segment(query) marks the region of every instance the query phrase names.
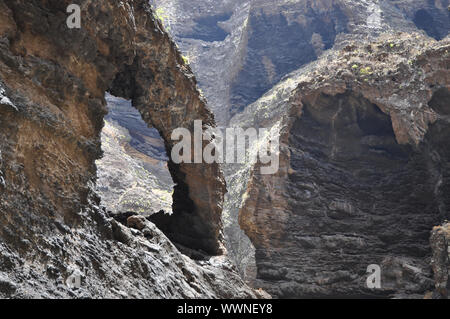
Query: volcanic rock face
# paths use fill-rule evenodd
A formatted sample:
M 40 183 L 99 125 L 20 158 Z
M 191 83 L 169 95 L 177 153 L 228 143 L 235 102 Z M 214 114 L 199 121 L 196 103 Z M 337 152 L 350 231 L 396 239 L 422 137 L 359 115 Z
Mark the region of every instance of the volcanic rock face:
M 450 224 L 448 223 L 443 225 L 433 228 L 432 234 L 430 239 L 430 243 L 433 251 L 432 258 L 432 266 L 434 274 L 435 282 L 435 294 L 432 296 L 435 298 L 442 298 L 447 299 L 449 296 L 450 283 L 449 279 L 450 269 Z
M 143 297 L 254 296 L 222 259 L 206 261 L 210 267 L 184 259 L 161 232 L 143 238 L 139 232 L 129 230 L 113 221 L 98 206 L 99 200 L 92 191 L 96 175 L 95 160 L 101 156 L 100 135 L 106 110 L 105 91 L 132 101 L 146 123 L 159 130 L 168 154 L 174 142 L 169 138 L 173 129 L 180 127 L 192 129 L 194 120 L 201 119 L 205 125 L 214 126 L 214 119 L 196 89 L 196 82 L 175 46 L 153 16 L 147 0 L 114 1 L 83 1 L 81 7 L 82 29 L 69 29 L 66 24 L 66 7 L 74 1 L 31 1 L 1 0 L 0 5 L 0 236 L 1 294 L 5 296 L 34 297 L 72 296 L 73 292 L 62 284 L 72 273 L 82 278 L 82 287 L 76 294 L 89 297 Z M 173 215 L 163 230 L 170 238 L 185 246 L 212 254 L 221 253 L 221 213 L 225 184 L 218 166 L 214 164 L 179 165 L 169 162 L 169 170 L 176 185 L 174 191 Z M 157 276 L 162 273 L 168 274 L 165 280 Z
M 258 270 L 257 284 L 279 297 L 417 296 L 433 289 L 432 276 L 429 264 L 431 253 L 428 236 L 431 228 L 449 217 L 450 199 L 448 195 L 450 154 L 447 147 L 450 130 L 448 114 L 450 79 L 450 40 L 435 42 L 413 33 L 381 36 L 375 43 L 360 43 L 348 42 L 341 51 L 330 52 L 315 64 L 295 74 L 233 120 L 251 127 L 256 123 L 280 127 L 281 134 L 280 169 L 276 175 L 261 175 L 257 165 L 253 170 L 240 216 L 240 223 L 256 248 L 256 259 Z M 382 285 L 380 289 L 371 290 L 366 287 L 367 267 L 372 264 L 381 265 Z M 282 101 L 285 88 L 290 86 L 297 82 L 297 87 L 286 102 Z
M 198 0 L 194 2 L 186 0 L 152 0 L 158 15 L 181 49 L 196 75 L 219 125 L 263 127 L 274 125 L 268 118 L 279 116 L 283 111 L 282 105 L 297 82 L 287 80 L 277 85 L 284 78 L 296 79 L 290 72 L 297 74 L 308 72 L 308 63 L 317 59 L 330 47 L 341 48 L 348 38 L 362 41 L 379 36 L 382 32 L 416 32 L 420 30 L 437 39 L 443 39 L 450 30 L 448 0 L 405 0 L 389 1 L 367 0 L 362 1 L 344 0 L 307 0 L 285 1 L 261 0 L 228 0 L 224 1 Z M 224 210 L 225 238 L 228 250 L 244 276 L 252 276 L 252 245 L 240 229 L 236 221 L 251 169 L 250 165 L 223 165 L 229 192 L 225 197 Z M 275 86 L 276 96 L 261 96 Z M 254 111 L 255 104 L 268 109 L 263 113 Z

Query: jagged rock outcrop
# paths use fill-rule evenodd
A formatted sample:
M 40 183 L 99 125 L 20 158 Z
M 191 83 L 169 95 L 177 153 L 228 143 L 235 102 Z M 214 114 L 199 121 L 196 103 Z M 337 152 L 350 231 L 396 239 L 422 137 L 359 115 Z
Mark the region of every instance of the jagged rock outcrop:
M 437 299 L 448 299 L 449 297 L 450 282 L 449 278 L 450 270 L 450 224 L 448 223 L 441 226 L 434 227 L 431 234 L 430 243 L 432 250 L 432 260 L 431 262 L 434 274 L 435 282 L 435 289 L 433 297 Z
M 296 72 L 231 121 L 235 124 L 250 127 L 277 127 L 281 133 L 280 168 L 276 175 L 260 175 L 259 164 L 253 167 L 239 218 L 240 224 L 255 246 L 258 271 L 257 284 L 278 297 L 421 297 L 434 288 L 430 266 L 431 251 L 429 241 L 429 230 L 449 217 L 450 157 L 448 142 L 450 135 L 449 109 L 450 101 L 450 38 L 438 42 L 416 33 L 383 34 L 376 42 L 348 41 L 341 50 L 328 52 L 318 61 Z M 373 263 L 381 266 L 381 289 L 369 289 L 366 285 L 367 267 Z
M 66 7 L 74 1 L 51 0 L 47 1 L 1 0 L 0 5 L 0 235 L 1 295 L 11 297 L 184 297 L 250 297 L 254 294 L 242 282 L 221 257 L 202 262 L 192 262 L 181 256 L 165 237 L 148 224 L 154 233 L 149 240 L 117 224 L 97 207 L 100 200 L 92 191 L 96 176 L 95 160 L 101 156 L 100 135 L 106 110 L 105 92 L 131 100 L 134 107 L 139 110 L 145 122 L 159 130 L 168 155 L 174 142 L 170 138 L 172 130 L 179 127 L 193 129 L 193 121 L 199 119 L 206 125 L 214 126 L 214 119 L 196 88 L 196 81 L 173 43 L 153 15 L 147 0 L 114 1 L 81 1 L 81 29 L 68 29 Z M 169 161 L 169 169 L 174 182 L 173 214 L 163 229 L 170 239 L 191 249 L 198 249 L 210 254 L 222 253 L 221 214 L 225 184 L 218 164 L 176 165 Z M 76 273 L 82 278 L 82 287 L 76 292 L 61 284 Z
M 233 115 L 240 112 L 248 105 L 254 102 L 281 80 L 284 76 L 306 64 L 317 59 L 324 51 L 341 41 L 341 37 L 346 34 L 351 34 L 355 37 L 374 35 L 390 31 L 415 31 L 419 28 L 436 39 L 443 39 L 450 32 L 448 0 L 429 1 L 425 0 L 401 0 L 393 1 L 371 0 L 358 1 L 346 0 L 307 0 L 285 1 L 259 0 L 228 0 L 224 1 L 200 0 L 195 2 L 184 0 L 151 0 L 165 26 L 173 36 L 192 66 L 202 88 L 220 125 L 226 125 Z

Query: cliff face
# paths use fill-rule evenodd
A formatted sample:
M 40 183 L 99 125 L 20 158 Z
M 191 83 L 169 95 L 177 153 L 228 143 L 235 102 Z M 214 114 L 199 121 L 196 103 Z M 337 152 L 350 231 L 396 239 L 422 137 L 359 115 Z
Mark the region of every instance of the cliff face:
M 152 0 L 158 16 L 172 35 L 192 68 L 220 126 L 245 125 L 249 123 L 254 127 L 265 127 L 267 117 L 278 116 L 285 99 L 289 99 L 290 93 L 296 85 L 295 81 L 280 81 L 309 69 L 308 63 L 316 60 L 332 47 L 341 48 L 348 39 L 363 41 L 376 38 L 383 32 L 421 32 L 437 39 L 443 39 L 450 30 L 448 0 L 407 0 L 387 1 L 369 0 L 361 1 L 339 0 L 322 0 L 318 1 L 302 0 L 289 1 L 249 0 L 244 1 L 230 0 L 223 1 L 199 0 L 194 2 L 185 0 Z M 254 276 L 253 246 L 236 223 L 251 169 L 250 165 L 223 165 L 229 192 L 225 197 L 224 210 L 225 238 L 228 250 L 247 280 Z M 270 108 L 265 114 L 245 110 L 250 104 Z M 275 84 L 278 96 L 263 97 Z M 274 125 L 269 121 L 268 126 Z
M 319 61 L 297 72 L 235 118 L 233 122 L 251 126 L 256 124 L 279 128 L 281 135 L 280 168 L 276 175 L 261 175 L 258 166 L 254 167 L 239 217 L 240 224 L 255 246 L 258 271 L 257 283 L 278 297 L 421 296 L 433 289 L 429 236 L 431 228 L 449 218 L 450 156 L 447 145 L 450 134 L 449 110 L 450 100 L 450 42 L 448 38 L 438 42 L 414 33 L 398 33 L 394 35 L 383 35 L 375 42 L 347 41 L 341 50 L 328 52 Z M 373 290 L 366 287 L 367 267 L 373 263 L 381 266 L 382 288 Z
M 204 124 L 214 126 L 214 119 L 197 90 L 195 79 L 176 48 L 155 18 L 147 2 L 143 0 L 115 1 L 83 1 L 81 5 L 81 29 L 69 29 L 66 25 L 66 7 L 74 1 L 33 1 L 1 0 L 0 5 L 0 228 L 1 247 L 0 254 L 1 276 L 0 295 L 21 297 L 77 296 L 98 297 L 145 297 L 254 296 L 221 256 L 197 263 L 180 255 L 166 237 L 149 222 L 145 221 L 131 229 L 113 220 L 98 206 L 99 200 L 92 190 L 96 176 L 95 160 L 101 156 L 100 135 L 106 110 L 105 92 L 131 100 L 134 107 L 138 109 L 144 121 L 158 130 L 169 154 L 173 143 L 170 139 L 172 130 L 179 127 L 193 129 L 193 119 L 202 119 Z M 174 241 L 192 249 L 200 249 L 211 254 L 221 254 L 221 213 L 225 184 L 218 165 L 176 165 L 170 161 L 169 168 L 175 186 L 173 200 L 173 216 L 164 223 L 164 232 Z M 72 274 L 82 278 L 82 287 L 74 292 L 63 284 Z

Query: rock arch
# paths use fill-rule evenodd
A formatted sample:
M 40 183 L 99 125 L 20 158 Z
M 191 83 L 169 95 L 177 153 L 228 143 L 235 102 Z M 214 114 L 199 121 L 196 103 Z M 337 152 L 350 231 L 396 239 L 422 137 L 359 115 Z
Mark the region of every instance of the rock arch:
M 205 125 L 215 125 L 213 117 L 196 87 L 196 82 L 189 67 L 184 62 L 177 48 L 164 31 L 159 21 L 153 15 L 147 0 L 115 1 L 82 1 L 82 29 L 68 29 L 65 23 L 66 7 L 74 1 L 18 1 L 2 0 L 0 4 L 1 18 L 0 35 L 2 50 L 0 58 L 0 79 L 4 94 L 15 107 L 0 106 L 0 146 L 3 156 L 1 167 L 6 185 L 1 194 L 0 221 L 9 226 L 3 228 L 1 236 L 15 240 L 22 237 L 32 242 L 37 240 L 32 231 L 34 222 L 48 229 L 55 222 L 62 222 L 74 227 L 83 222 L 83 207 L 96 202 L 91 186 L 96 174 L 95 160 L 101 156 L 100 136 L 105 110 L 104 92 L 110 90 L 113 94 L 132 100 L 133 106 L 139 110 L 145 122 L 158 129 L 165 142 L 168 155 L 172 146 L 170 136 L 173 129 L 179 127 L 193 129 L 193 120 L 201 119 Z M 168 237 L 190 248 L 203 250 L 211 254 L 221 254 L 222 236 L 221 213 L 225 184 L 218 164 L 170 164 L 170 170 L 176 185 L 174 196 L 174 214 L 163 226 Z

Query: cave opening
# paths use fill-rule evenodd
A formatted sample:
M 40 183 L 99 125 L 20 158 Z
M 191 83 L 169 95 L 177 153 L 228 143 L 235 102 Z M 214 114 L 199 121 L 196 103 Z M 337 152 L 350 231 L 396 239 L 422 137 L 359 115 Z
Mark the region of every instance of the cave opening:
M 429 103 L 429 106 L 440 115 L 440 120 L 442 120 L 446 117 L 450 117 L 450 93 L 448 89 L 444 88 L 440 88 L 434 93 L 432 98 Z
M 104 118 L 105 125 L 102 131 L 102 149 L 105 155 L 96 162 L 98 168 L 97 190 L 101 196 L 103 206 L 113 213 L 121 213 L 132 212 L 147 216 L 163 211 L 167 214 L 172 214 L 173 194 L 174 183 L 168 168 L 169 157 L 167 156 L 164 141 L 155 128 L 150 128 L 143 120 L 139 111 L 131 105 L 131 101 L 116 97 L 108 93 L 105 97 L 108 108 L 108 113 Z
M 154 63 L 158 58 L 150 54 L 145 56 L 135 57 L 131 65 L 124 66 L 116 75 L 107 91 L 114 95 L 130 100 L 129 105 L 136 109 L 135 116 L 157 130 L 162 138 L 157 141 L 161 148 L 156 148 L 160 154 L 164 149 L 169 155 L 176 142 L 171 138 L 172 134 L 176 129 L 184 128 L 193 132 L 195 119 L 202 119 L 212 124 L 214 120 L 211 114 L 203 111 L 206 107 L 198 92 L 192 79 L 182 76 L 177 76 L 182 58 L 177 59 L 163 71 L 159 67 L 159 61 Z M 210 164 L 205 163 L 199 164 L 175 163 L 166 155 L 165 168 L 166 180 L 171 177 L 171 191 L 165 188 L 158 192 L 171 199 L 171 214 L 164 210 L 157 211 L 153 209 L 148 219 L 156 225 L 172 242 L 196 251 L 202 251 L 207 254 L 214 255 L 222 255 L 221 211 L 225 187 L 219 167 L 216 163 Z M 151 136 L 156 137 L 156 131 L 152 132 Z M 157 182 L 161 182 L 161 178 L 155 178 Z M 219 178 L 209 178 L 214 175 Z M 157 70 L 152 67 L 158 66 Z

